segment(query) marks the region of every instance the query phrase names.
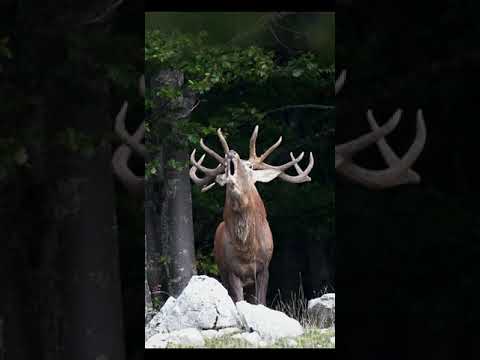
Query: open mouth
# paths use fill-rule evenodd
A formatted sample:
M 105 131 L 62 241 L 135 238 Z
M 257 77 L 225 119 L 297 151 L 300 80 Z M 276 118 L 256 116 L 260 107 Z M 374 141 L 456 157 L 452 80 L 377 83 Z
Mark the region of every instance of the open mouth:
M 234 176 L 235 172 L 235 164 L 233 160 L 234 159 L 229 158 L 228 160 L 227 158 L 227 176 Z

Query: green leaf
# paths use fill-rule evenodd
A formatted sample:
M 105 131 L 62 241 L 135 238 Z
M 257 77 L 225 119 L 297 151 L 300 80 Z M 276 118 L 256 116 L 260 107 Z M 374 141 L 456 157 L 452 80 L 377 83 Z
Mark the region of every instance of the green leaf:
M 296 78 L 301 76 L 302 75 L 304 71 L 301 69 L 294 69 L 292 73 L 293 77 L 297 77 Z

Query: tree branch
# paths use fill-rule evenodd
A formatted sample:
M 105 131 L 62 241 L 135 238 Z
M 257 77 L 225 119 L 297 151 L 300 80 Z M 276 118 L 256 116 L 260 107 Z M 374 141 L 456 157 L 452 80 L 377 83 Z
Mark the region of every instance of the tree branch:
M 335 109 L 335 106 L 324 105 L 312 104 L 302 104 L 298 105 L 288 105 L 270 110 L 264 113 L 264 117 L 276 112 L 279 112 L 291 109 L 300 108 L 308 108 L 320 110 L 331 110 Z
M 95 23 L 99 23 L 106 19 L 111 13 L 123 3 L 123 0 L 118 0 L 107 7 L 103 13 L 92 19 L 85 22 L 84 21 L 84 25 L 94 24 Z

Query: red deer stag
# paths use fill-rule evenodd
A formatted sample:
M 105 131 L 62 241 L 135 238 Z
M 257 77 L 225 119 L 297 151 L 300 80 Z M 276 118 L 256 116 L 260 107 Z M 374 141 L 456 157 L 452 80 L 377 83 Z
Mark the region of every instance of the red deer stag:
M 201 191 L 207 191 L 216 183 L 222 186 L 226 185 L 226 197 L 223 215 L 224 221 L 217 227 L 214 243 L 214 256 L 220 271 L 222 282 L 235 302 L 244 300 L 244 287 L 247 301 L 265 305 L 269 274 L 268 267 L 272 256 L 273 248 L 272 234 L 267 219 L 266 211 L 262 200 L 255 186 L 256 181 L 266 183 L 278 178 L 291 183 L 300 183 L 312 180 L 308 175 L 313 167 L 315 161 L 311 152 L 309 158 L 309 163 L 306 169 L 302 170 L 298 164 L 304 156 L 303 152 L 296 158 L 290 153 L 292 160 L 281 166 L 273 166 L 265 163 L 266 158 L 281 144 L 282 137 L 259 157 L 256 152 L 256 141 L 258 133 L 258 126 L 256 126 L 250 140 L 250 154 L 248 160 L 242 160 L 236 152 L 230 149 L 220 129 L 217 133 L 225 153 L 223 157 L 205 145 L 202 138 L 200 142 L 202 149 L 220 163 L 215 169 L 202 166 L 205 154 L 197 161 L 195 157 L 195 149 L 191 155 L 191 161 L 193 165 L 190 171 L 190 176 L 194 183 L 203 187 Z M 284 172 L 294 166 L 297 172 L 296 176 L 289 175 Z M 206 175 L 202 179 L 196 175 L 197 169 Z
M 208 168 L 202 165 L 205 154 L 197 161 L 195 157 L 195 149 L 191 155 L 191 163 L 190 176 L 194 183 L 202 187 L 202 192 L 210 189 L 217 183 L 222 186 L 226 185 L 226 198 L 224 207 L 223 220 L 217 228 L 214 243 L 214 251 L 215 259 L 220 271 L 222 282 L 235 302 L 243 300 L 244 287 L 247 300 L 253 303 L 265 304 L 269 273 L 268 268 L 273 253 L 273 243 L 271 231 L 267 220 L 265 207 L 255 187 L 255 182 L 269 182 L 278 177 L 286 182 L 297 183 L 311 181 L 308 175 L 313 167 L 314 160 L 311 152 L 308 167 L 303 171 L 297 163 L 303 158 L 304 152 L 296 158 L 290 153 L 292 161 L 280 166 L 274 166 L 264 163 L 265 159 L 280 145 L 282 137 L 259 157 L 256 154 L 256 140 L 258 133 L 257 125 L 250 139 L 250 155 L 248 160 L 242 160 L 236 152 L 230 149 L 219 128 L 217 133 L 225 153 L 224 158 L 207 147 L 201 138 L 200 143 L 203 150 L 220 163 L 216 168 Z M 421 177 L 410 168 L 423 150 L 426 138 L 426 130 L 421 109 L 417 113 L 417 133 L 413 144 L 403 157 L 399 158 L 385 140 L 385 136 L 391 133 L 400 121 L 401 110 L 397 111 L 387 123 L 380 127 L 369 109 L 367 116 L 372 131 L 358 138 L 335 147 L 335 169 L 341 175 L 368 188 L 379 189 L 410 183 L 418 183 Z M 388 166 L 385 170 L 370 170 L 357 165 L 352 161 L 352 157 L 358 152 L 373 144 L 377 145 Z M 341 89 L 347 76 L 344 70 L 335 84 L 336 95 Z M 293 166 L 297 170 L 297 176 L 286 175 L 285 171 Z M 205 174 L 204 178 L 197 177 L 197 169 Z

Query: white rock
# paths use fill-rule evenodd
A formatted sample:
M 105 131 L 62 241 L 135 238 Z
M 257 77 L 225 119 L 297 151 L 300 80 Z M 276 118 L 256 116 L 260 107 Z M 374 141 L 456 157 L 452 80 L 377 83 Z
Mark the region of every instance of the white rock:
M 199 330 L 192 328 L 188 328 L 168 333 L 160 333 L 156 334 L 149 339 L 145 344 L 145 348 L 166 348 L 168 344 L 177 344 L 185 346 L 200 347 L 204 346 L 205 344 L 204 340 Z
M 162 309 L 149 323 L 145 331 L 147 339 L 157 333 L 174 331 L 187 328 L 205 329 L 217 329 L 240 326 L 240 320 L 234 304 L 227 291 L 216 279 L 204 275 L 200 276 L 193 276 L 186 287 L 177 299 L 170 298 L 162 308 Z
M 257 332 L 244 332 L 244 333 L 233 335 L 232 338 L 237 339 L 243 340 L 254 346 L 260 346 L 261 344 L 265 346 L 266 342 L 261 340 L 263 339 L 260 336 Z
M 201 331 L 201 335 L 202 335 L 204 339 L 210 339 L 219 337 L 219 331 L 211 329 L 209 330 L 205 330 Z
M 317 298 L 308 301 L 308 312 L 316 318 L 319 326 L 323 328 L 334 326 L 335 320 L 335 293 L 329 293 Z
M 218 331 L 218 335 L 221 336 L 226 336 L 238 333 L 240 333 L 242 330 L 236 327 L 228 327 L 230 328 L 226 328 L 220 329 Z
M 185 346 L 200 347 L 204 346 L 205 342 L 199 330 L 195 328 L 188 328 L 172 332 L 168 334 L 168 343 L 180 344 Z
M 176 300 L 174 297 L 169 297 L 158 313 L 149 321 L 145 328 L 145 341 L 146 341 L 156 334 L 166 332 L 165 322 L 164 320 L 167 315 L 173 308 L 175 306 Z
M 240 318 L 245 329 L 257 332 L 264 341 L 273 342 L 284 337 L 295 337 L 303 334 L 303 329 L 298 321 L 289 317 L 282 312 L 270 309 L 262 305 L 254 305 L 250 304 L 245 301 L 236 302 L 236 305 Z
M 164 334 L 160 333 L 155 335 L 154 335 L 147 340 L 145 344 L 145 348 L 155 349 L 156 348 L 166 348 L 168 344 L 168 334 Z

